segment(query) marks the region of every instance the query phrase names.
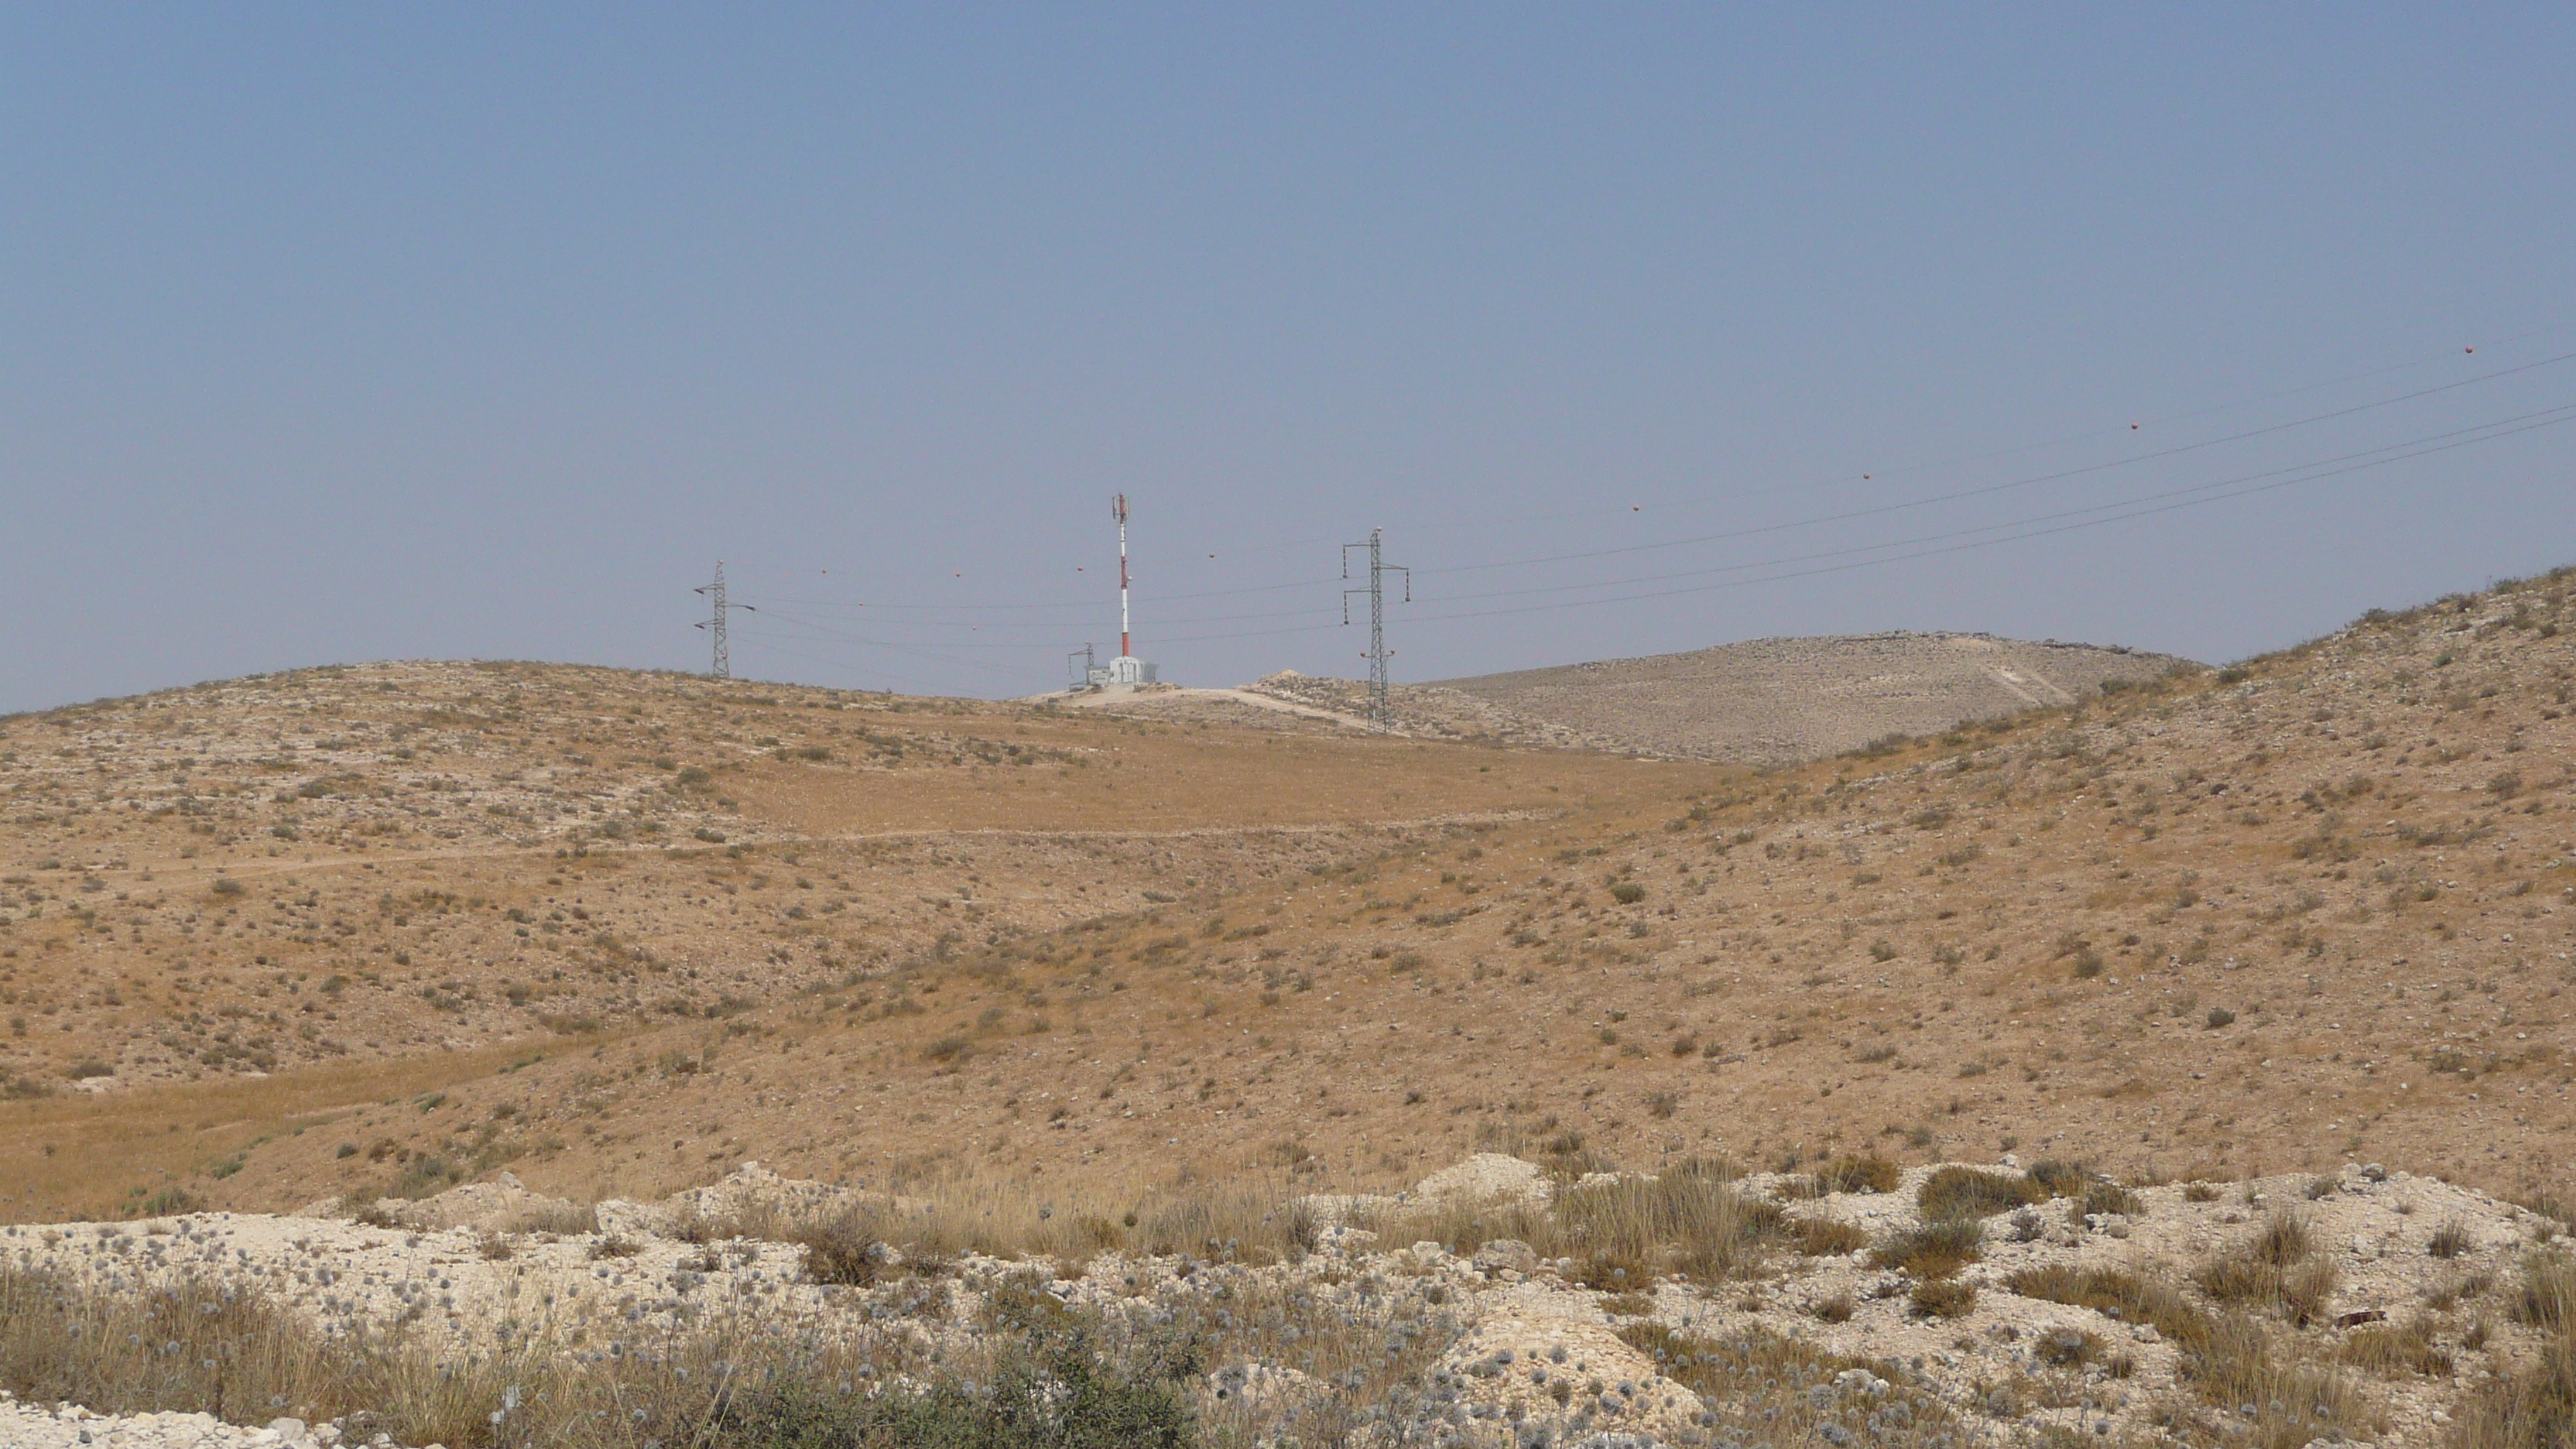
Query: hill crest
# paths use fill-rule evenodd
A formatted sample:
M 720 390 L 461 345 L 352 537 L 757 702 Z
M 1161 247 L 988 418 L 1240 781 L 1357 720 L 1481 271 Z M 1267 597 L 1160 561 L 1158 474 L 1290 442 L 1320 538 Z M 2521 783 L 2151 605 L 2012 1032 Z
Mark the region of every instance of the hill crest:
M 1422 736 L 1472 738 L 1778 767 L 1834 755 L 1891 735 L 1924 735 L 2025 710 L 2065 707 L 2116 690 L 2204 667 L 2190 660 L 2117 646 L 2018 640 L 1983 633 L 1887 631 L 1873 634 L 1805 637 L 1776 636 L 1678 653 L 1618 658 L 1395 686 L 1388 693 L 1397 728 Z M 1365 686 L 1282 671 L 1245 689 L 1310 707 L 1365 714 Z

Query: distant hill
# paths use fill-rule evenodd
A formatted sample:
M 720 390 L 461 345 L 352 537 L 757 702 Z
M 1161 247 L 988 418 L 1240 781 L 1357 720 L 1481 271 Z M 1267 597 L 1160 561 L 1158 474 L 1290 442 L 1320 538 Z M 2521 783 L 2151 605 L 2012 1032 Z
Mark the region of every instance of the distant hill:
M 2111 685 L 2140 682 L 2201 666 L 2174 656 L 2056 641 L 2030 642 L 1976 634 L 1894 632 L 1874 635 L 1763 639 L 1688 652 L 1474 676 L 1395 688 L 1389 698 L 1402 726 L 1415 731 L 1743 763 L 1784 764 L 1838 754 L 1891 734 L 1934 734 L 1965 722 L 2076 702 Z M 1251 688 L 1311 705 L 1348 710 L 1365 709 L 1357 683 L 1284 674 L 1267 677 Z

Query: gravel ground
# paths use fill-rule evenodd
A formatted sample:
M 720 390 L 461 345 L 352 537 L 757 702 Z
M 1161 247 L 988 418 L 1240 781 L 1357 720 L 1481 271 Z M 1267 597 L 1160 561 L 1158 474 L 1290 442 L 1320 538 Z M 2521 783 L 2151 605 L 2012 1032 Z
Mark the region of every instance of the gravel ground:
M 1766 1396 L 1677 1381 L 1620 1331 L 1653 1324 L 1717 1346 L 1794 1341 L 1895 1378 L 1851 1371 L 1794 1405 L 1806 1417 L 1936 1411 L 1985 1422 L 2008 1438 L 2056 1433 L 2141 1434 L 2187 1391 L 2174 1350 L 2148 1326 L 2010 1292 L 2014 1269 L 2059 1266 L 2129 1270 L 2169 1282 L 2249 1238 L 2274 1211 L 2297 1213 L 2338 1275 L 2324 1321 L 2298 1336 L 2303 1351 L 2332 1358 L 2350 1326 L 2406 1320 L 2442 1294 L 2478 1296 L 2515 1278 L 2517 1263 L 2556 1226 L 2520 1208 L 2436 1179 L 2355 1166 L 2321 1178 L 2286 1175 L 2190 1193 L 2181 1185 L 2137 1189 L 2134 1212 L 2084 1215 L 2066 1198 L 1983 1221 L 1983 1257 L 1959 1275 L 1979 1291 L 1965 1316 L 1928 1320 L 1907 1309 L 1910 1278 L 1855 1254 L 1782 1259 L 1761 1279 L 1710 1289 L 1671 1280 L 1617 1296 L 1584 1289 L 1519 1243 L 1402 1246 L 1349 1226 L 1331 1228 L 1304 1264 L 1246 1267 L 1103 1255 L 1083 1275 L 1044 1283 L 1064 1303 L 1161 1321 L 1224 1304 L 1280 1303 L 1378 1335 L 1409 1323 L 1435 1372 L 1428 1392 L 1399 1412 L 1441 1418 L 1466 1434 L 1543 1424 L 1563 1440 L 1610 1431 L 1691 1445 Z M 956 1264 L 954 1311 L 918 1318 L 915 1288 L 827 1289 L 803 1282 L 794 1249 L 771 1243 L 688 1246 L 647 1228 L 672 1214 L 773 1193 L 791 1200 L 837 1191 L 750 1169 L 664 1205 L 601 1204 L 620 1235 L 390 1230 L 319 1218 L 204 1214 L 137 1224 L 65 1224 L 0 1233 L 7 1261 L 67 1269 L 111 1289 L 174 1272 L 211 1271 L 259 1288 L 334 1332 L 401 1321 L 459 1348 L 497 1347 L 513 1325 L 579 1345 L 583 1330 L 635 1337 L 738 1314 L 957 1342 L 979 1320 L 974 1306 L 1032 1265 L 968 1255 Z M 0 1403 L 0 1446 L 333 1444 L 338 1431 L 281 1421 L 264 1430 L 221 1426 L 200 1415 L 100 1416 Z M 2435 1324 L 2440 1345 L 2463 1360 L 2459 1377 L 2382 1379 L 2368 1390 L 2388 1443 L 2429 1443 L 2490 1354 L 2470 1328 L 2481 1321 L 2508 1358 L 2517 1334 L 2491 1304 L 2464 1303 Z M 1916 1167 L 1890 1192 L 1806 1196 L 1806 1180 L 1763 1173 L 1740 1184 L 1798 1215 L 1850 1222 L 1880 1243 L 1921 1223 L 1914 1197 L 1933 1168 Z M 1242 1344 L 1209 1375 L 1211 1404 L 1327 1394 L 1292 1363 Z M 1547 1184 L 1515 1160 L 1482 1155 L 1424 1181 L 1407 1198 L 1547 1196 Z M 2100 1342 L 2124 1357 L 2118 1372 L 2054 1367 L 2044 1345 L 2064 1334 Z M 1988 1408 L 1991 1385 L 2026 1385 L 2016 1408 Z M 515 1199 L 486 1194 L 491 1212 L 517 1211 Z M 1350 1211 L 1394 1202 L 1317 1203 Z
M 281 1418 L 260 1429 L 226 1424 L 206 1414 L 160 1413 L 133 1415 L 100 1415 L 71 1404 L 51 1407 L 18 1402 L 0 1390 L 0 1444 L 10 1449 L 185 1449 L 292 1449 L 296 1446 L 326 1446 L 340 1443 L 337 1425 L 307 1426 L 298 1420 Z

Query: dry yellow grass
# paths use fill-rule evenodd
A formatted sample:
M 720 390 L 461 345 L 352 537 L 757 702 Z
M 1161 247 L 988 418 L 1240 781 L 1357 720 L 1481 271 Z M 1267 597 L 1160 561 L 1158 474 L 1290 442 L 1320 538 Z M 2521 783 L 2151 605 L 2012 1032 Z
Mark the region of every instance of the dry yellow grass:
M 336 1143 L 331 1127 L 392 1102 L 413 1101 L 457 1081 L 501 1074 L 541 1059 L 547 1051 L 577 1052 L 588 1044 L 568 1037 L 537 1049 L 518 1045 L 394 1062 L 324 1066 L 280 1077 L 165 1086 L 105 1095 L 58 1096 L 23 1102 L 0 1118 L 0 1161 L 16 1164 L 0 1194 L 0 1210 L 19 1222 L 44 1216 L 110 1219 L 136 1215 L 162 1191 L 177 1189 L 198 1200 L 224 1178 L 209 1175 L 260 1146 L 318 1132 Z

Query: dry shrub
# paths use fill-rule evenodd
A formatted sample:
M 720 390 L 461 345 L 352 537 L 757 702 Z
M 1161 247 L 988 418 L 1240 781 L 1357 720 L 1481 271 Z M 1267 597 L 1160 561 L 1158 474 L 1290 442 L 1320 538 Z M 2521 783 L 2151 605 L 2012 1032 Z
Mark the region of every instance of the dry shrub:
M 1956 1318 L 1973 1311 L 1977 1298 L 1977 1291 L 1972 1285 L 1944 1279 L 1917 1283 L 1909 1295 L 1910 1310 L 1915 1316 L 1929 1318 Z
M 1312 1249 L 1323 1224 L 1282 1179 L 1256 1174 L 1209 1182 L 1190 1180 L 1138 1197 L 1132 1188 L 1114 1191 L 1041 1184 L 1026 1178 L 963 1172 L 897 1182 L 893 1194 L 853 1194 L 828 1204 L 799 1204 L 767 1198 L 747 1199 L 714 1216 L 694 1216 L 673 1225 L 669 1235 L 697 1244 L 744 1238 L 801 1244 L 835 1276 L 866 1273 L 865 1260 L 874 1256 L 880 1267 L 899 1260 L 909 1271 L 968 1255 L 1050 1257 L 1071 1276 L 1079 1276 L 1090 1257 L 1108 1249 L 1256 1264 L 1299 1260 Z
M 2450 1449 L 2561 1449 L 2576 1441 L 2576 1340 L 2562 1334 L 2550 1339 L 2530 1365 L 2465 1400 L 2456 1410 Z
M 2564 1252 L 2537 1253 L 2524 1264 L 2524 1281 L 2514 1300 L 2514 1317 L 2544 1331 L 2545 1338 L 2533 1358 L 2456 1407 L 2451 1449 L 2562 1449 L 2576 1442 L 2576 1266 Z
M 2351 1332 L 2336 1353 L 2339 1361 L 2377 1374 L 2408 1372 L 2428 1377 L 2449 1377 L 2455 1369 L 2453 1358 L 2434 1343 L 2435 1326 L 2430 1320 L 2418 1317 L 2402 1325 L 2374 1325 Z
M 1955 1411 L 1918 1376 L 1895 1364 L 1835 1354 L 1809 1339 L 1782 1337 L 1756 1327 L 1731 1328 L 1714 1339 L 1680 1332 L 1649 1321 L 1621 1327 L 1620 1337 L 1652 1358 L 1663 1376 L 1702 1396 L 1718 1417 L 1709 1441 L 1808 1444 L 1833 1442 L 1819 1431 L 1824 1424 L 1872 1422 L 1876 1431 L 1866 1440 L 1875 1449 L 1924 1449 L 1961 1443 L 1968 1437 Z M 1883 1397 L 1848 1391 L 1838 1396 L 1830 1386 L 1835 1375 L 1850 1368 L 1866 1369 L 1892 1386 Z
M 2278 1291 L 2280 1302 L 2295 1324 L 2303 1327 L 2329 1317 L 2333 1295 L 2339 1283 L 2339 1269 L 2331 1260 L 2320 1258 L 2297 1265 L 2286 1273 Z
M 829 1392 L 818 1382 L 787 1380 L 718 1400 L 701 1441 L 719 1445 L 849 1445 L 856 1449 L 920 1445 L 981 1449 L 1026 1445 L 1063 1449 L 1184 1449 L 1196 1440 L 1187 1391 L 1179 1374 L 1127 1372 L 1099 1360 L 1078 1335 L 1045 1334 L 1023 1349 L 1002 1352 L 984 1382 L 937 1381 L 923 1388 L 903 1386 L 875 1396 Z
M 2082 1164 L 2053 1159 L 2042 1159 L 2032 1163 L 2024 1173 L 2028 1181 L 2051 1197 L 2075 1196 L 2081 1194 L 2094 1179 L 2094 1174 Z
M 1188 1331 L 1135 1330 L 1103 1320 L 1014 1323 L 979 1350 L 938 1365 L 906 1349 L 825 1344 L 750 1314 L 649 1341 L 620 1356 L 568 1354 L 549 1343 L 476 1356 L 393 1337 L 332 1339 L 256 1292 L 185 1277 L 141 1291 L 98 1292 L 52 1272 L 0 1268 L 0 1384 L 27 1401 L 73 1400 L 104 1413 L 203 1412 L 236 1424 L 261 1425 L 278 1416 L 342 1420 L 352 1436 L 485 1449 L 628 1449 L 645 1442 L 727 1449 L 1047 1446 L 1063 1449 L 1180 1448 L 1195 1441 L 1188 1392 L 1199 1366 Z
M 555 1201 L 534 1206 L 513 1215 L 500 1225 L 500 1231 L 519 1234 L 552 1233 L 565 1236 L 584 1235 L 599 1231 L 593 1204 L 562 1201 Z
M 2324 1317 L 2339 1276 L 2332 1260 L 2318 1256 L 2305 1221 L 2291 1212 L 2276 1211 L 2256 1234 L 2234 1251 L 2209 1261 L 2194 1279 L 2211 1298 L 2226 1305 L 2277 1304 L 2302 1326 Z
M 2126 1321 L 2152 1324 L 2164 1338 L 2189 1348 L 2207 1338 L 2211 1318 L 2176 1287 L 2124 1271 L 2060 1266 L 2019 1271 L 2006 1280 L 2006 1288 L 2021 1296 L 2094 1309 Z
M 1377 1233 L 1383 1242 L 1437 1241 L 1461 1252 L 1471 1252 L 1484 1243 L 1505 1239 L 1529 1243 L 1541 1257 L 1556 1256 L 1561 1241 L 1548 1210 L 1516 1200 L 1502 1199 L 1483 1202 L 1449 1202 L 1406 1206 L 1390 1211 L 1360 1215 L 1357 1225 Z
M 2571 1200 L 2562 1188 L 2537 1181 L 2527 1181 L 2505 1196 L 2506 1200 L 2562 1225 L 2576 1225 L 2576 1200 Z
M 2253 1442 L 2265 1449 L 2295 1449 L 2330 1430 L 2348 1436 L 2369 1437 L 2370 1411 L 2366 1399 L 2338 1374 L 2294 1362 L 2255 1319 L 2240 1314 L 2214 1314 L 2194 1303 L 2178 1286 L 2123 1271 L 2060 1266 L 2020 1271 L 2005 1280 L 2008 1290 L 2023 1296 L 2095 1309 L 2126 1321 L 2150 1323 L 2179 1353 L 2183 1375 L 2207 1402 L 2233 1411 L 2254 1405 Z M 2259 1245 L 2273 1239 L 2268 1227 L 2255 1241 Z
M 2456 1220 L 2443 1224 L 2432 1236 L 2428 1250 L 2432 1257 L 2447 1260 L 2458 1257 L 2472 1246 L 2470 1235 L 2464 1225 Z
M 1858 1251 L 1868 1245 L 1868 1233 L 1856 1224 L 1836 1219 L 1811 1217 L 1793 1219 L 1792 1240 L 1798 1252 L 1807 1256 L 1838 1256 Z
M 1586 1173 L 1611 1170 L 1613 1163 L 1596 1149 L 1589 1147 L 1582 1133 L 1569 1128 L 1558 1128 L 1552 1125 L 1534 1131 L 1505 1122 L 1488 1121 L 1479 1125 L 1476 1135 L 1477 1149 L 1501 1153 L 1540 1165 L 1552 1179 L 1564 1183 L 1579 1181 Z M 1710 1043 L 1709 1050 L 1714 1051 L 1718 1044 Z
M 1929 1222 L 1890 1239 L 1873 1252 L 1873 1260 L 1879 1267 L 1900 1269 L 1926 1280 L 1947 1279 L 1958 1269 L 1981 1258 L 1982 1231 L 1975 1221 Z
M 1900 1170 L 1894 1162 L 1875 1153 L 1846 1156 L 1837 1160 L 1817 1176 L 1824 1191 L 1844 1193 L 1892 1193 L 1899 1184 Z
M 321 1419 L 368 1406 L 364 1381 L 350 1382 L 347 1361 L 328 1351 L 312 1330 L 256 1293 L 231 1291 L 215 1280 L 188 1277 L 113 1296 L 96 1293 L 49 1269 L 0 1269 L 0 1384 L 25 1402 L 71 1400 L 101 1413 L 135 1413 L 178 1407 L 240 1422 L 266 1421 L 288 1410 Z
M 1666 1170 L 1655 1178 L 1629 1177 L 1561 1188 L 1548 1209 L 1517 1203 L 1439 1205 L 1380 1213 L 1364 1223 L 1387 1241 L 1433 1240 L 1466 1252 L 1483 1242 L 1508 1238 L 1528 1243 L 1542 1258 L 1571 1258 L 1571 1281 L 1612 1292 L 1639 1288 L 1666 1274 L 1704 1282 L 1718 1282 L 1758 1265 L 1774 1245 L 1794 1240 L 1798 1229 L 1776 1205 L 1735 1191 L 1732 1172 L 1722 1164 L 1701 1161 Z
M 1722 1168 L 1704 1164 L 1666 1171 L 1652 1180 L 1629 1178 L 1566 1189 L 1557 1195 L 1552 1213 L 1557 1233 L 1582 1246 L 1583 1256 L 1620 1264 L 1633 1263 L 1707 1283 L 1722 1280 L 1760 1261 L 1767 1246 L 1783 1236 L 1784 1218 L 1777 1207 L 1737 1194 Z
M 2085 1215 L 2101 1215 L 2116 1214 L 2131 1217 L 2144 1216 L 2144 1202 L 2128 1188 L 2106 1179 L 2096 1179 L 2083 1189 L 2077 1211 Z
M 1848 1292 L 1838 1292 L 1814 1304 L 1810 1310 L 1812 1316 L 1827 1324 L 1841 1324 L 1849 1321 L 1855 1309 L 1854 1297 Z
M 2523 1282 L 2511 1305 L 2514 1318 L 2524 1324 L 2565 1334 L 2576 1333 L 2576 1257 L 2554 1251 L 2534 1254 L 2525 1264 Z
M 2105 1358 L 2106 1346 L 2099 1336 L 2077 1328 L 2060 1327 L 2034 1337 L 2032 1352 L 2041 1362 L 2057 1368 L 2080 1368 Z
M 2184 1370 L 2209 1403 L 2231 1408 L 2254 1406 L 2253 1442 L 2265 1449 L 2295 1449 L 2320 1437 L 2375 1437 L 2370 1401 L 2348 1380 L 2331 1370 L 2303 1363 L 2257 1321 L 2242 1314 L 2214 1317 L 2208 1337 L 2196 1348 L 2184 1349 Z
M 1314 1248 L 1323 1225 L 1302 1202 L 1284 1200 L 1275 1188 L 1258 1180 L 1237 1181 L 1169 1196 L 1140 1209 L 1132 1246 L 1157 1255 L 1186 1255 L 1255 1263 L 1300 1260 Z M 1064 1230 L 1088 1239 L 1105 1219 L 1069 1222 Z
M 1981 1218 L 2049 1199 L 2049 1190 L 2029 1178 L 1958 1166 L 1946 1166 L 1935 1171 L 1923 1184 L 1916 1197 L 1924 1218 L 1941 1221 Z
M 2427 1307 L 2437 1313 L 2448 1313 L 2465 1300 L 2481 1297 L 2494 1285 L 2493 1274 L 2481 1271 L 2468 1273 L 2457 1279 L 2437 1283 L 2427 1288 L 2424 1295 Z
M 1346 1445 L 1376 1441 L 1391 1413 L 1400 1423 L 1406 1403 L 1418 1403 L 1439 1362 L 1466 1329 L 1444 1274 L 1392 1278 L 1382 1294 L 1323 1298 L 1307 1282 L 1247 1274 L 1225 1284 L 1223 1292 L 1166 1302 L 1175 1319 L 1165 1330 L 1179 1342 L 1202 1346 L 1209 1365 L 1268 1364 L 1298 1370 L 1314 1382 L 1312 1392 L 1285 1394 L 1265 1403 L 1221 1402 L 1203 1420 L 1208 1445 Z
M 2025 1175 L 2028 1189 L 2038 1196 L 2080 1199 L 2079 1214 L 2121 1214 L 2135 1217 L 2144 1214 L 2143 1202 L 2127 1188 L 2077 1162 L 2045 1159 L 2032 1163 Z
M 846 1209 L 792 1229 L 788 1239 L 804 1248 L 804 1269 L 809 1280 L 818 1284 L 866 1287 L 874 1285 L 896 1256 L 877 1229 L 883 1225 L 877 1215 Z

